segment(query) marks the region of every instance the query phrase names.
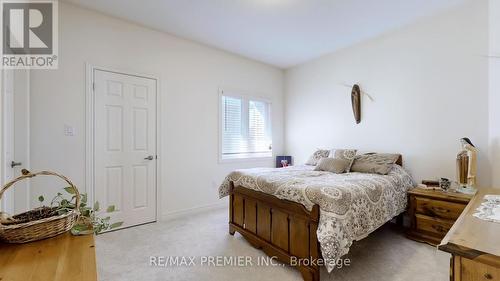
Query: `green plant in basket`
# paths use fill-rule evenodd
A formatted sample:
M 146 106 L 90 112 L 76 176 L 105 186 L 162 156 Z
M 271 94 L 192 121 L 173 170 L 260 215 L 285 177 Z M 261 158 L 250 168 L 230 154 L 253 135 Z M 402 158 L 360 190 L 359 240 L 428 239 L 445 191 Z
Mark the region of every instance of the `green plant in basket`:
M 80 195 L 80 205 L 79 207 L 80 215 L 77 222 L 71 230 L 72 235 L 98 234 L 104 231 L 117 228 L 123 225 L 123 222 L 110 223 L 111 217 L 109 216 L 101 217 L 98 213 L 100 210 L 99 202 L 96 201 L 93 208 L 87 205 L 88 195 L 84 193 Z M 77 194 L 74 187 L 64 187 L 65 192 L 72 196 L 70 200 L 66 199 L 60 191 L 51 201 L 50 206 L 54 210 L 60 215 L 65 214 L 76 208 L 76 198 Z M 108 214 L 115 211 L 115 205 L 107 206 L 106 213 Z M 38 200 L 42 204 L 45 199 L 43 196 L 39 196 Z

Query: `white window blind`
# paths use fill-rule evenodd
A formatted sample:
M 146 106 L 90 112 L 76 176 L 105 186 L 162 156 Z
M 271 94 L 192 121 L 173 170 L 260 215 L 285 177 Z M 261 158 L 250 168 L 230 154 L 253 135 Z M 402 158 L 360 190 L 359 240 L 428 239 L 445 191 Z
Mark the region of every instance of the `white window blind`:
M 261 157 L 270 157 L 272 153 L 271 110 L 271 106 L 269 102 L 245 97 L 226 95 L 221 95 L 221 115 L 222 119 L 221 138 L 221 159 L 227 159 L 250 158 Z

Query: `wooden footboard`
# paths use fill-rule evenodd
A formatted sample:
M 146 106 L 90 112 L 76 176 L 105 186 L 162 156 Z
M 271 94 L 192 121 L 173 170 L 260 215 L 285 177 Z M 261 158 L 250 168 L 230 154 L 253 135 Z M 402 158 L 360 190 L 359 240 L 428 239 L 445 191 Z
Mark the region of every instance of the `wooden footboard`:
M 233 236 L 236 230 L 250 243 L 255 247 L 261 249 L 269 256 L 275 257 L 282 262 L 292 265 L 292 261 L 317 261 L 321 256 L 319 245 L 316 234 L 319 220 L 319 206 L 315 205 L 310 212 L 303 205 L 293 202 L 279 199 L 267 194 L 237 186 L 230 182 L 229 223 L 229 233 Z M 294 265 L 301 273 L 305 281 L 319 281 L 319 267 L 313 264 L 301 262 L 303 263 Z

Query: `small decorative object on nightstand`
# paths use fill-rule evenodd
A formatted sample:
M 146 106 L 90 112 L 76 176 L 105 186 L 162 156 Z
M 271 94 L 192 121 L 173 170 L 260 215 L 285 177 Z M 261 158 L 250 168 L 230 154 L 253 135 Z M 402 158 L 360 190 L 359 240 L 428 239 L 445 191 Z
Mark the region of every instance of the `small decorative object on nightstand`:
M 477 157 L 478 151 L 469 138 L 461 138 L 461 144 L 462 150 L 457 156 L 457 179 L 460 187 L 456 190 L 462 193 L 471 194 L 475 194 L 477 190 L 476 187 L 477 161 Z
M 292 165 L 292 157 L 290 156 L 276 156 L 276 168 L 280 168 L 290 166 Z
M 409 191 L 409 207 L 408 211 L 410 218 L 411 224 L 407 233 L 407 237 L 414 240 L 427 243 L 435 246 L 439 244 L 465 208 L 473 196 L 473 195 L 459 193 L 451 191 L 447 192 L 439 190 L 428 190 L 420 188 L 415 188 Z

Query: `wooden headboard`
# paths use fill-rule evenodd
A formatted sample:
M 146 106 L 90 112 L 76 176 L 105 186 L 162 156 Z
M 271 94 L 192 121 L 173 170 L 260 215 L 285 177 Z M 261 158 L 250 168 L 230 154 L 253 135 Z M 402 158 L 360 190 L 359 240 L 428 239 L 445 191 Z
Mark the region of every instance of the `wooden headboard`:
M 399 166 L 403 166 L 403 158 L 401 154 L 400 153 L 398 160 L 397 159 L 396 164 L 401 165 Z

